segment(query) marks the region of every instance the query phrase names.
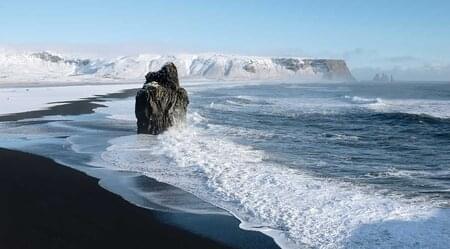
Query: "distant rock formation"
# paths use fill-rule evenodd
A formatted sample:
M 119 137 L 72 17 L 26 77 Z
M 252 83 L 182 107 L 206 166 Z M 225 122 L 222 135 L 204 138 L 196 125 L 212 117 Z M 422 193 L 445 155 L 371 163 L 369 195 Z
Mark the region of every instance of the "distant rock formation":
M 388 76 L 388 75 L 384 73 L 380 74 L 378 73 L 374 76 L 373 81 L 376 82 L 394 82 L 394 79 L 392 75 Z
M 189 101 L 187 93 L 185 89 L 180 87 L 177 70 L 176 66 L 172 63 L 167 63 L 158 72 L 149 72 L 146 76 L 146 82 L 143 87 L 143 88 L 138 91 L 136 96 L 135 113 L 137 120 L 137 132 L 140 133 L 158 135 L 170 127 L 176 125 L 185 121 L 187 108 Z

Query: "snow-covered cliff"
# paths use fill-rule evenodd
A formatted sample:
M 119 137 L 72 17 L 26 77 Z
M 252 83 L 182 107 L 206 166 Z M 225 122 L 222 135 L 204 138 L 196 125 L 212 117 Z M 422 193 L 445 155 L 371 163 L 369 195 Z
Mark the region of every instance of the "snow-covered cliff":
M 52 54 L 47 52 L 31 53 L 0 53 L 0 82 L 31 82 L 66 81 L 141 81 L 148 71 L 157 71 L 168 61 L 174 62 L 182 79 L 237 80 L 280 80 L 284 79 L 309 80 L 352 81 L 353 77 L 343 60 L 310 59 L 294 58 L 281 58 L 212 54 L 187 54 L 168 56 L 142 54 L 144 55 L 121 57 L 112 60 L 102 59 L 84 59 L 61 55 Z

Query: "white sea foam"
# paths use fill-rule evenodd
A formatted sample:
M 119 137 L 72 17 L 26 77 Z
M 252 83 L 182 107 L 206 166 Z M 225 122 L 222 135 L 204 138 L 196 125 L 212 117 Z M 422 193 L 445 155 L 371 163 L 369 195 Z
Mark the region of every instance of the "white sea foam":
M 352 103 L 357 104 L 370 109 L 377 112 L 390 113 L 403 113 L 421 115 L 426 115 L 439 118 L 450 118 L 450 101 L 446 100 L 438 100 L 416 99 L 394 99 L 372 98 L 367 98 L 356 96 L 345 96 L 345 99 L 350 100 Z
M 450 118 L 450 101 L 442 100 L 423 100 L 419 99 L 403 100 L 386 100 L 384 99 L 369 105 L 369 108 L 379 112 L 383 112 L 396 113 L 396 112 L 420 115 L 426 115 L 435 117 L 440 118 Z
M 395 99 L 373 98 L 346 95 L 343 101 L 336 99 L 312 98 L 314 97 L 290 99 L 292 98 L 270 98 L 272 97 L 261 98 L 253 96 L 238 96 L 227 99 L 222 103 L 214 103 L 210 108 L 229 111 L 237 110 L 245 107 L 247 111 L 252 111 L 252 107 L 255 111 L 263 111 L 267 113 L 286 115 L 295 115 L 307 113 L 330 114 L 342 113 L 351 110 L 355 105 L 361 107 L 369 109 L 373 111 L 384 113 L 403 113 L 421 115 L 426 115 L 439 118 L 450 118 L 450 101 L 446 100 L 410 99 Z
M 354 103 L 359 104 L 370 104 L 377 103 L 382 99 L 376 98 L 367 98 L 356 96 L 350 96 L 346 95 L 344 98 L 349 100 Z
M 243 228 L 261 231 L 275 238 L 282 247 L 289 248 L 307 247 L 311 248 L 446 248 L 450 243 L 450 212 L 422 202 L 408 203 L 404 200 L 390 197 L 350 184 L 311 176 L 304 172 L 268 162 L 269 155 L 253 148 L 232 142 L 215 126 L 209 125 L 206 119 L 197 113 L 189 114 L 189 124 L 183 129 L 172 129 L 159 136 L 134 135 L 117 138 L 110 141 L 111 145 L 102 155 L 105 167 L 135 171 L 186 190 L 211 203 L 228 210 L 241 220 Z
M 409 178 L 432 177 L 436 178 L 443 177 L 448 177 L 450 176 L 450 172 L 447 170 L 436 170 L 432 171 L 418 170 L 411 170 L 403 169 L 391 168 L 386 171 L 375 173 L 370 173 L 366 174 L 367 177 L 378 178 L 394 177 Z
M 325 115 L 330 114 L 335 114 L 344 112 L 352 107 L 352 104 L 337 100 L 311 97 L 307 98 L 298 98 L 276 97 L 237 96 L 233 97 L 230 97 L 221 103 L 214 103 L 210 108 L 223 111 L 239 111 L 245 109 L 246 112 L 250 112 L 263 113 L 284 116 L 296 116 L 304 114 L 321 114 Z
M 327 136 L 326 137 L 332 140 L 352 141 L 357 141 L 361 138 L 360 137 L 352 135 L 340 134 L 327 134 L 329 133 L 323 135 Z

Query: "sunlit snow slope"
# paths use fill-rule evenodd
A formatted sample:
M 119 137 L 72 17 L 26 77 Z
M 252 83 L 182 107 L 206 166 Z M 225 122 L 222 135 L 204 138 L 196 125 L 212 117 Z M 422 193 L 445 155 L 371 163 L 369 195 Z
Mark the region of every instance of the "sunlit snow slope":
M 142 54 L 144 55 L 120 57 L 115 59 L 79 58 L 71 56 L 59 55 L 47 52 L 29 53 L 5 52 L 0 52 L 0 82 L 14 83 L 19 82 L 46 82 L 117 81 L 129 81 L 142 80 L 144 75 L 149 71 L 158 70 L 164 64 L 170 61 L 175 63 L 178 68 L 180 76 L 185 79 L 228 80 L 282 80 L 286 79 L 303 80 L 316 80 L 349 81 L 354 79 L 343 60 L 289 58 L 281 58 L 212 54 L 187 54 L 168 56 Z

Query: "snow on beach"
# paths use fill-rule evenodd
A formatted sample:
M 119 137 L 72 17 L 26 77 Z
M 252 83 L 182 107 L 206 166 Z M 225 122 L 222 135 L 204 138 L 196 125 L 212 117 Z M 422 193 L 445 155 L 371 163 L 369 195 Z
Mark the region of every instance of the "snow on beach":
M 112 84 L 107 85 L 103 84 L 104 85 L 83 85 L 61 86 L 35 87 L 26 88 L 22 87 L 10 88 L 0 88 L 0 115 L 43 109 L 62 104 L 61 102 L 76 100 L 83 98 L 93 97 L 96 95 L 102 95 L 127 89 L 138 87 L 141 85 L 133 84 Z

